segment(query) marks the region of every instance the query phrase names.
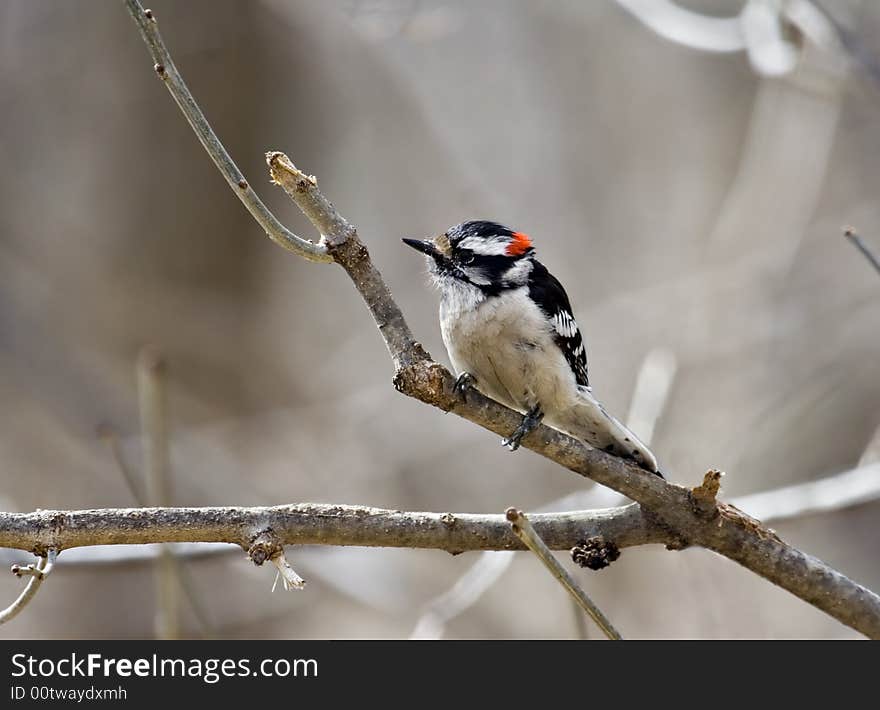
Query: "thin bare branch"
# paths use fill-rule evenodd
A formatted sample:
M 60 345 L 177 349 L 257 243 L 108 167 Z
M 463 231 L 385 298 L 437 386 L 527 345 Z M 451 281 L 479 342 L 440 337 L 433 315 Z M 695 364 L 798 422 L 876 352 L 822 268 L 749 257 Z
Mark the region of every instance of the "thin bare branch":
M 880 274 L 880 261 L 873 253 L 858 233 L 853 228 L 848 228 L 844 230 L 844 235 L 862 254 L 874 268 Z
M 509 508 L 506 512 L 506 517 L 516 535 L 541 561 L 550 572 L 571 595 L 580 606 L 596 623 L 609 639 L 620 640 L 621 636 L 599 608 L 579 586 L 573 578 L 558 561 L 541 538 L 535 531 L 527 517 L 520 511 L 515 508 Z
M 324 246 L 299 237 L 281 224 L 262 202 L 231 158 L 216 135 L 184 82 L 164 44 L 152 11 L 144 9 L 137 0 L 123 0 L 137 25 L 154 61 L 154 70 L 164 83 L 205 149 L 233 191 L 272 240 L 281 247 L 311 261 L 328 263 L 332 261 Z
M 45 557 L 40 557 L 37 563 L 23 568 L 13 564 L 12 571 L 18 577 L 29 576 L 30 578 L 25 588 L 16 600 L 6 608 L 0 611 L 0 624 L 7 623 L 18 615 L 31 601 L 44 581 L 53 570 L 57 553 L 54 549 L 48 549 Z

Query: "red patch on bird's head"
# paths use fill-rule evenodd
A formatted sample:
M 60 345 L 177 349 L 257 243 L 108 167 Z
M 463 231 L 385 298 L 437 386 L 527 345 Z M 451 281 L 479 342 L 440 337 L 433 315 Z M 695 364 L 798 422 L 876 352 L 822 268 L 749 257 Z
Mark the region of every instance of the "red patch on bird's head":
M 527 251 L 532 248 L 532 242 L 529 236 L 520 232 L 513 232 L 511 241 L 506 248 L 506 253 L 510 256 L 521 256 Z

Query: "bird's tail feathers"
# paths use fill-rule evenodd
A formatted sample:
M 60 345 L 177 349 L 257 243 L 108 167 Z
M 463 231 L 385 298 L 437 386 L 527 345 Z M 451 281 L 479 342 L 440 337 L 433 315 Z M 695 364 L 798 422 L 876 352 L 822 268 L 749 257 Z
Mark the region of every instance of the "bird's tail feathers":
M 577 403 L 566 417 L 566 421 L 555 422 L 557 427 L 595 447 L 624 458 L 632 459 L 642 467 L 662 477 L 656 458 L 649 448 L 631 431 L 622 423 L 607 412 L 600 402 L 595 398 L 589 389 L 581 387 L 579 392 L 580 396 Z

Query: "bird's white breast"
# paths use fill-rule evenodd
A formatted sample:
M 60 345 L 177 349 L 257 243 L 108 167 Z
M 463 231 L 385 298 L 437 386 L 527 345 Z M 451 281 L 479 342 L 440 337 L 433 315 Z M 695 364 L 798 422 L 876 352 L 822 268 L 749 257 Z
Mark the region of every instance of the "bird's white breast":
M 468 372 L 476 377 L 478 390 L 509 406 L 524 411 L 539 403 L 548 414 L 559 407 L 568 406 L 568 401 L 576 391 L 574 376 L 561 351 L 554 341 L 551 322 L 528 296 L 527 286 L 506 291 L 499 297 L 486 297 L 477 289 L 459 282 L 442 289 L 440 311 L 441 331 L 451 362 L 457 373 Z

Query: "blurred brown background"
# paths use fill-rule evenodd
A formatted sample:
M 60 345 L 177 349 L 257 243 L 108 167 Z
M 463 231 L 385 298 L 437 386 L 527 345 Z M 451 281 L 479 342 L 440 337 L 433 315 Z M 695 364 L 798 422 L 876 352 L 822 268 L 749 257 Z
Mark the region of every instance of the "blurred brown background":
M 533 236 L 541 259 L 565 283 L 586 338 L 595 390 L 613 412 L 626 416 L 645 356 L 660 347 L 676 366 L 669 394 L 654 430 L 653 447 L 676 482 L 695 484 L 709 466 L 726 470 L 724 495 L 735 496 L 831 475 L 863 463 L 880 425 L 880 280 L 839 230 L 852 222 L 880 252 L 880 86 L 836 44 L 786 29 L 796 65 L 777 74 L 761 69 L 759 51 L 705 52 L 663 39 L 614 1 L 281 0 L 150 2 L 179 69 L 230 153 L 278 218 L 302 235 L 313 231 L 279 189 L 269 186 L 263 152 L 277 148 L 320 179 L 323 190 L 358 228 L 417 334 L 436 358 L 446 362 L 422 260 L 401 245 L 400 236 L 428 236 L 467 218 L 497 219 Z M 414 510 L 500 512 L 510 505 L 532 510 L 585 487 L 582 480 L 526 450 L 509 455 L 493 435 L 395 393 L 383 343 L 342 270 L 300 260 L 273 246 L 228 189 L 166 92 L 121 1 L 6 0 L 0 7 L 0 152 L 3 164 L 0 218 L 0 510 L 135 506 L 98 426 L 118 430 L 126 460 L 141 468 L 135 360 L 144 343 L 158 347 L 169 360 L 174 503 L 189 505 L 337 502 Z M 272 574 L 234 552 L 186 561 L 188 584 L 201 612 L 182 602 L 184 636 L 301 638 L 408 637 L 432 598 L 448 590 L 480 555 L 404 550 L 292 548 L 288 558 L 310 583 L 304 593 L 270 593 Z M 654 547 L 627 550 L 609 570 L 578 576 L 626 638 L 857 637 L 856 633 L 729 561 L 702 550 L 673 553 Z M 24 614 L 0 630 L 1 637 L 142 637 L 154 634 L 152 564 L 63 564 L 56 571 Z M 532 556 L 521 554 L 491 590 L 433 634 L 451 638 L 576 637 L 572 609 L 565 593 Z M 880 501 L 774 525 L 782 537 L 875 590 L 880 588 Z M 827 9 L 870 53 L 880 55 L 880 4 L 825 0 Z M 678 5 L 712 16 L 736 17 L 742 0 L 689 0 Z M 22 582 L 2 573 L 0 598 L 12 601 Z

